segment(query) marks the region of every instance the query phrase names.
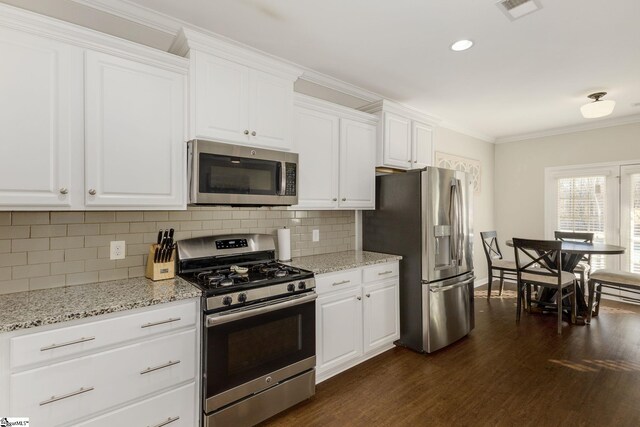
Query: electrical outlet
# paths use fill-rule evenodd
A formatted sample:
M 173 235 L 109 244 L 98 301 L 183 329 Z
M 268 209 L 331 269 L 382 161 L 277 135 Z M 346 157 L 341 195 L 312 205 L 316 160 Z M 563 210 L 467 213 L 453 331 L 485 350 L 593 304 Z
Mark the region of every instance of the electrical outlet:
M 312 241 L 314 242 L 318 242 L 320 239 L 319 233 L 319 229 L 316 229 L 312 230 Z
M 125 259 L 126 253 L 126 241 L 110 241 L 110 259 L 112 260 Z

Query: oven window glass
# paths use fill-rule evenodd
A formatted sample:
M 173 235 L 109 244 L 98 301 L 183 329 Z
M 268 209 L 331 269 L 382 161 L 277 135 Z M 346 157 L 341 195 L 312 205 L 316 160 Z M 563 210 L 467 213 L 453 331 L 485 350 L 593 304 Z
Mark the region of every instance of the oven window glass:
M 280 162 L 256 159 L 200 153 L 199 164 L 199 193 L 236 194 L 276 195 L 278 191 L 278 185 L 280 173 Z
M 247 329 L 236 331 L 229 334 L 228 339 L 228 374 L 233 376 L 243 372 L 248 371 L 295 353 L 302 349 L 301 334 L 301 316 L 297 315 L 273 321 Z
M 234 321 L 207 327 L 205 335 L 205 377 L 207 397 L 210 397 L 308 358 L 315 356 L 315 302 L 310 302 Z

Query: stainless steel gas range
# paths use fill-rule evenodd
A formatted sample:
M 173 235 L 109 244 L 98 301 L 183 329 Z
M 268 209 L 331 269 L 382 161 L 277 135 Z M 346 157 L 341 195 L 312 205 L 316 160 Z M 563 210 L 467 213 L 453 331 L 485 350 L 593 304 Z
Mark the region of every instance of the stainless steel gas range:
M 203 290 L 203 414 L 205 426 L 253 425 L 315 394 L 315 281 L 312 272 L 291 267 L 275 261 L 274 236 L 262 234 L 237 234 L 186 239 L 178 242 L 179 275 Z

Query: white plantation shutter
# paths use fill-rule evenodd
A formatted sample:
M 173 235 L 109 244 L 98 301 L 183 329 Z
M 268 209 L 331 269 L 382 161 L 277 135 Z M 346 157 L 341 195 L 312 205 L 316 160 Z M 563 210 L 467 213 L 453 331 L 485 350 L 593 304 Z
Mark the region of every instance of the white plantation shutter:
M 607 195 L 606 176 L 577 176 L 575 177 L 565 177 L 557 179 L 557 229 L 561 231 L 576 232 L 594 232 L 594 242 L 604 243 L 606 239 L 607 209 L 606 210 Z M 593 270 L 605 268 L 605 257 L 601 255 L 592 256 L 591 262 Z
M 629 268 L 631 272 L 640 273 L 640 173 L 636 173 L 630 176 L 630 209 L 629 246 L 629 251 L 630 263 Z

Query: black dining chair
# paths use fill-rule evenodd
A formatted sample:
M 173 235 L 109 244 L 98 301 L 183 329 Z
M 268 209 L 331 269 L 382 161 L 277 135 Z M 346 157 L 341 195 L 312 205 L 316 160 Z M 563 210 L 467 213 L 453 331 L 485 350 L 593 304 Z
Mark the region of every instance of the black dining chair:
M 536 240 L 513 238 L 513 243 L 517 269 L 517 308 L 516 323 L 520 321 L 522 306 L 523 290 L 526 290 L 526 302 L 528 311 L 530 312 L 532 302 L 549 307 L 557 308 L 557 333 L 562 334 L 562 321 L 563 299 L 571 297 L 571 322 L 576 323 L 576 278 L 574 274 L 557 269 L 553 269 L 547 266 L 562 258 L 561 241 L 555 240 Z M 532 285 L 556 290 L 556 304 L 538 300 L 532 300 L 531 289 Z M 563 293 L 565 288 L 569 288 L 569 292 Z
M 589 243 L 593 243 L 594 233 L 590 232 L 575 232 L 555 231 L 554 236 L 556 240 L 564 241 L 568 241 Z M 578 275 L 582 289 L 586 290 L 587 286 L 589 273 L 591 269 L 591 255 L 584 255 L 574 270 L 574 273 Z
M 517 268 L 515 262 L 503 259 L 498 242 L 496 231 L 486 231 L 480 233 L 487 262 L 488 281 L 487 285 L 488 287 L 487 298 L 490 299 L 491 295 L 491 290 L 493 279 L 493 273 L 495 269 L 499 273 L 500 281 L 499 295 L 501 296 L 503 291 L 505 275 L 515 280 L 517 273 Z

